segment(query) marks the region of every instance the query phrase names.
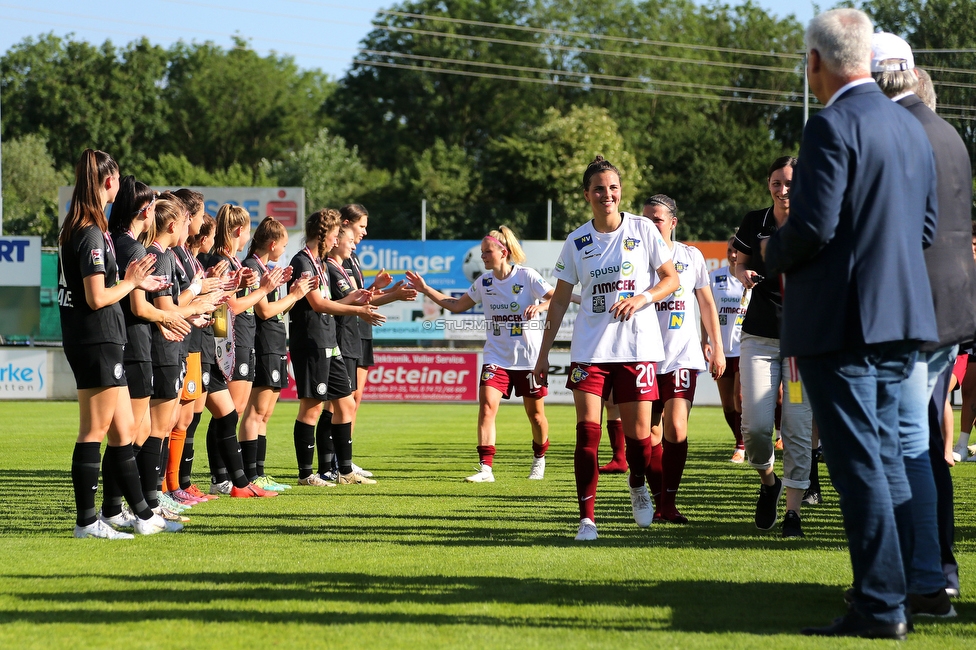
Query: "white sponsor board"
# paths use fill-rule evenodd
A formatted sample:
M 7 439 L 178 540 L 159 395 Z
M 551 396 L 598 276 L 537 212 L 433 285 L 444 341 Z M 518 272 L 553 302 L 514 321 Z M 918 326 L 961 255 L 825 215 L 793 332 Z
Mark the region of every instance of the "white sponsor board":
M 49 388 L 47 360 L 48 356 L 45 350 L 32 349 L 26 350 L 11 348 L 0 348 L 0 399 L 47 399 Z
M 245 208 L 251 216 L 252 230 L 267 216 L 273 216 L 289 230 L 301 229 L 305 216 L 305 193 L 303 187 L 203 187 L 193 186 L 189 188 L 201 192 L 204 196 L 206 213 L 214 217 L 220 205 L 228 203 Z M 72 194 L 73 186 L 61 186 L 58 193 L 59 223 L 63 223 Z M 174 190 L 180 188 L 153 188 L 161 191 L 167 189 Z
M 20 237 L 8 236 L 0 238 L 0 286 L 16 286 L 39 287 L 41 283 L 41 237 Z

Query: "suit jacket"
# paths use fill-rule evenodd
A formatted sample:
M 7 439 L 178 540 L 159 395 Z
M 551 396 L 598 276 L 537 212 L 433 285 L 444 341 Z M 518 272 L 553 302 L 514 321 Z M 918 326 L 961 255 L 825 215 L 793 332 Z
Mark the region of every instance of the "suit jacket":
M 934 242 L 924 253 L 933 299 L 938 330 L 938 347 L 971 342 L 976 334 L 976 268 L 971 247 L 972 231 L 972 172 L 968 152 L 956 129 L 927 107 L 917 95 L 911 94 L 896 102 L 906 108 L 922 125 L 934 151 L 937 180 L 938 212 L 938 224 Z M 935 345 L 927 344 L 922 349 L 934 349 Z
M 800 152 L 791 187 L 791 212 L 787 223 L 768 239 L 765 260 L 770 272 L 786 274 L 781 341 L 783 355 L 808 356 L 842 351 L 872 344 L 904 340 L 935 341 L 938 335 L 922 249 L 934 239 L 937 209 L 935 166 L 931 147 L 920 123 L 907 111 L 887 98 L 873 82 L 850 88 L 831 105 L 810 119 L 804 128 Z

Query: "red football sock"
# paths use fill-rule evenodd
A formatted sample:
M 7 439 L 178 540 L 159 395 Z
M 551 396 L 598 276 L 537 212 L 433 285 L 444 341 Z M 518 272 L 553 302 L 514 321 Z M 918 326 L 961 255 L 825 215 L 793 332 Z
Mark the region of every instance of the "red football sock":
M 625 437 L 621 420 L 608 420 L 606 426 L 611 448 L 613 455 L 612 462 L 619 463 L 626 463 Z
M 532 446 L 533 452 L 535 458 L 540 458 L 544 457 L 547 450 L 549 446 L 549 442 L 548 437 L 545 442 L 541 444 L 539 444 L 533 441 Z
M 581 519 L 588 518 L 595 521 L 594 510 L 594 505 L 598 479 L 598 448 L 602 431 L 600 424 L 591 422 L 579 422 L 576 427 L 577 439 L 574 454 L 574 469 Z
M 628 438 L 626 439 L 626 458 L 630 473 L 628 481 L 631 488 L 637 488 L 644 484 L 646 471 L 651 457 L 651 441 L 650 437 L 643 439 Z
M 659 511 L 660 497 L 662 491 L 663 471 L 662 467 L 663 453 L 663 447 L 661 443 L 651 446 L 650 453 L 650 459 L 647 465 L 647 469 L 646 474 L 649 488 L 655 503 L 655 509 Z
M 782 404 L 777 404 L 775 408 L 774 415 L 774 425 L 777 432 L 781 431 L 782 406 Z
M 686 462 L 688 445 L 687 440 L 675 444 L 664 439 L 663 444 L 662 472 L 661 513 L 675 509 L 675 498 L 680 484 L 683 471 Z
M 479 456 L 480 463 L 491 467 L 493 462 L 493 457 L 496 451 L 496 447 L 493 445 L 484 446 L 478 445 L 477 449 Z
M 723 414 L 729 427 L 734 435 L 737 447 L 743 444 L 743 441 L 741 433 L 741 414 L 740 414 L 733 410 L 723 410 Z

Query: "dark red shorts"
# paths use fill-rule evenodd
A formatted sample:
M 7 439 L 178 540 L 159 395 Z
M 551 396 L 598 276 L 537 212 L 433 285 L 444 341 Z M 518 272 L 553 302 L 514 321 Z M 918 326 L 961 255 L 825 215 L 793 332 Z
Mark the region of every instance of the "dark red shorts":
M 680 398 L 693 402 L 696 390 L 698 371 L 684 368 L 679 368 L 669 373 L 657 375 L 658 391 L 658 401 L 665 402 L 675 398 Z
M 732 377 L 739 372 L 739 357 L 726 357 L 726 363 L 727 363 L 725 372 L 723 373 L 723 377 L 725 376 Z
M 601 396 L 605 401 L 613 393 L 615 404 L 642 401 L 652 401 L 658 398 L 658 388 L 656 378 L 656 365 L 652 362 L 636 362 L 588 364 L 572 362 L 570 368 L 567 388 Z
M 969 360 L 969 355 L 966 353 L 957 355 L 952 373 L 955 377 L 957 381 L 957 386 L 961 386 L 966 373 Z
M 538 386 L 532 376 L 533 370 L 511 370 L 502 368 L 494 364 L 483 364 L 481 373 L 480 386 L 489 386 L 500 391 L 506 400 L 510 397 L 513 389 L 517 397 L 529 397 L 535 399 L 543 398 L 549 394 L 546 386 Z

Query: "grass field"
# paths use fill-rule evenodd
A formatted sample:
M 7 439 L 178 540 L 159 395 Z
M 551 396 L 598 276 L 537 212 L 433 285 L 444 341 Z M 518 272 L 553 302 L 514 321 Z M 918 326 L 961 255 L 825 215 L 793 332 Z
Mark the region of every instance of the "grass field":
M 623 476 L 602 479 L 596 505 L 600 539 L 587 545 L 573 542 L 578 520 L 572 471 L 574 419 L 571 407 L 550 406 L 551 443 L 545 482 L 526 481 L 531 455 L 528 427 L 521 407 L 500 410 L 495 484 L 466 484 L 460 479 L 473 471 L 475 406 L 365 405 L 354 444 L 357 462 L 376 473 L 377 486 L 298 487 L 273 500 L 220 500 L 194 507 L 185 532 L 124 541 L 74 540 L 69 464 L 77 423 L 76 403 L 0 403 L 0 648 L 385 648 L 682 647 L 876 647 L 882 642 L 817 640 L 796 635 L 801 626 L 825 624 L 843 613 L 842 592 L 850 583 L 850 569 L 836 496 L 824 480 L 826 505 L 803 510 L 806 538 L 790 540 L 756 530 L 751 520 L 758 486 L 753 470 L 728 464 L 732 440 L 719 409 L 696 408 L 692 416 L 689 460 L 678 502 L 690 525 L 635 527 Z M 956 468 L 957 553 L 962 565 L 963 597 L 956 605 L 960 616 L 948 623 L 919 620 L 905 647 L 971 647 L 976 640 L 974 491 L 976 463 Z M 269 431 L 269 473 L 294 484 L 292 428 L 296 405 L 281 403 Z M 195 477 L 202 486 L 208 479 L 201 426 Z

